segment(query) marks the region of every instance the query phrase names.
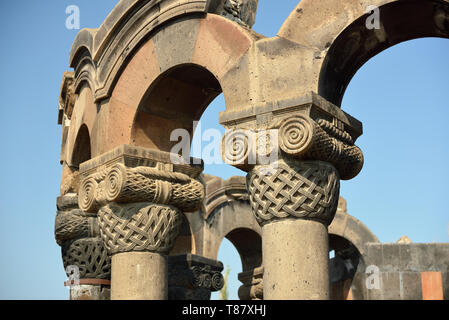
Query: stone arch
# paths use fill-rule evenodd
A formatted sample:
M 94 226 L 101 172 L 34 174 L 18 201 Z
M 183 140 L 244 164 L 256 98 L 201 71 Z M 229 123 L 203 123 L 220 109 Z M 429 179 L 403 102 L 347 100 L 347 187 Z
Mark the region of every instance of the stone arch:
M 262 243 L 261 239 L 262 231 L 253 214 L 249 204 L 244 177 L 233 177 L 225 181 L 220 178 L 206 175 L 205 178 L 207 189 L 206 190 L 204 225 L 201 243 L 202 242 L 204 246 L 202 250 L 204 256 L 216 260 L 218 257 L 218 252 L 224 238 L 228 239 L 238 251 L 241 258 L 243 271 L 251 270 L 262 265 Z
M 138 107 L 134 121 L 131 136 L 131 143 L 135 145 L 166 151 L 170 151 L 172 146 L 177 142 L 170 142 L 170 133 L 174 130 L 181 128 L 186 129 L 190 135 L 191 140 L 193 136 L 193 121 L 199 121 L 202 114 L 207 107 L 222 91 L 220 84 L 213 74 L 206 69 L 196 64 L 186 64 L 173 67 L 162 74 L 154 81 L 144 96 Z
M 338 210 L 336 214 L 334 219 L 328 229 L 329 235 L 333 235 L 341 238 L 346 240 L 355 246 L 359 253 L 363 256 L 367 255 L 366 248 L 366 243 L 379 243 L 379 239 L 373 234 L 369 228 L 360 221 L 354 217 L 343 211 Z M 338 247 L 338 244 L 334 245 Z
M 95 138 L 92 133 L 97 113 L 97 108 L 93 97 L 92 90 L 87 81 L 83 81 L 81 86 L 78 90 L 72 111 L 70 115 L 70 127 L 69 127 L 66 139 L 63 144 L 64 148 L 63 152 L 67 154 L 63 157 L 69 166 L 78 167 L 81 163 L 90 159 L 94 156 L 94 152 Z M 84 150 L 88 150 L 89 156 L 88 159 L 85 153 L 83 155 Z M 87 144 L 89 145 L 89 149 L 87 149 Z
M 112 84 L 110 98 L 102 101 L 97 121 L 107 132 L 95 133 L 98 141 L 95 156 L 123 144 L 137 144 L 165 151 L 169 148 L 150 140 L 155 138 L 146 139 L 141 143 L 140 138 L 148 133 L 137 132 L 142 128 L 155 123 L 154 118 L 164 119 L 164 135 L 171 128 L 183 128 L 191 131 L 193 120 L 198 120 L 208 103 L 216 96 L 223 92 L 227 109 L 239 103 L 247 103 L 247 98 L 235 93 L 237 87 L 249 83 L 249 74 L 244 70 L 234 67 L 247 53 L 253 41 L 251 32 L 223 17 L 213 14 L 207 14 L 206 16 L 188 15 L 171 20 L 151 34 L 140 45 L 133 48 L 134 52 L 126 61 L 121 61 L 121 71 L 117 73 L 116 81 Z M 182 82 L 195 83 L 198 87 L 189 97 L 207 92 L 201 101 L 190 107 L 184 120 L 181 124 L 177 119 L 170 120 L 154 112 L 167 111 L 167 105 L 159 101 L 159 110 L 153 110 L 154 106 L 148 105 L 149 101 L 154 102 L 158 92 L 171 89 L 166 86 L 172 81 L 177 81 L 178 89 Z M 184 91 L 173 92 L 173 99 L 181 97 Z M 148 115 L 153 118 L 153 123 L 148 121 Z M 153 129 L 151 134 L 156 134 L 157 129 Z M 170 140 L 167 135 L 164 140 Z
M 331 289 L 331 296 L 333 300 L 363 299 L 364 290 L 363 289 L 363 283 L 360 279 L 365 272 L 367 256 L 367 243 L 379 243 L 378 238 L 360 221 L 346 212 L 345 209 L 341 210 L 341 204 L 345 204 L 345 200 L 340 198 L 339 208 L 333 221 L 328 229 L 329 235 L 329 250 L 335 252 L 335 256 L 330 259 L 330 280 L 332 284 Z
M 280 36 L 315 49 L 319 54 L 315 55 L 319 61 L 316 71 L 319 75 L 316 80 L 315 89 L 318 94 L 339 107 L 345 91 L 350 81 L 357 71 L 370 59 L 382 51 L 403 41 L 426 37 L 436 37 L 449 38 L 449 0 L 410 0 L 406 1 L 392 0 L 372 0 L 366 1 L 338 0 L 322 1 L 303 0 L 291 14 L 279 31 Z M 380 29 L 368 29 L 365 22 L 372 12 L 366 13 L 366 8 L 371 5 L 377 6 L 380 10 Z
M 243 228 L 237 228 L 226 234 L 224 238 L 228 239 L 234 246 L 237 250 L 240 256 L 242 264 L 242 270 L 243 272 L 252 270 L 262 265 L 262 240 L 260 235 L 255 231 L 251 229 Z

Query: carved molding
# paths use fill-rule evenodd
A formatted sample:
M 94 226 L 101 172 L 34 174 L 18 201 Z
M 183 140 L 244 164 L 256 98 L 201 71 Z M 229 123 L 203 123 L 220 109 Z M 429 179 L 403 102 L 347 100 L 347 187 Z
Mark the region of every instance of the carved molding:
M 362 168 L 364 160 L 362 152 L 358 147 L 354 145 L 352 137 L 344 130 L 344 126 L 339 122 L 335 120 L 335 124 L 323 119 L 318 119 L 316 122 L 309 117 L 301 115 L 297 115 L 282 120 L 279 124 L 279 140 L 280 148 L 285 154 L 298 159 L 326 161 L 334 165 L 339 172 L 341 178 L 345 180 L 351 179 L 358 175 Z
M 233 128 L 226 133 L 222 141 L 222 153 L 224 161 L 246 171 L 250 171 L 254 165 L 262 164 L 259 158 L 261 156 L 266 157 L 273 152 L 274 148 L 278 148 L 278 158 L 291 158 L 301 160 L 317 160 L 331 163 L 338 170 L 341 179 L 346 180 L 354 178 L 361 171 L 364 162 L 363 153 L 354 143 L 354 138 L 345 129 L 345 124 L 337 118 L 333 117 L 330 121 L 320 115 L 313 114 L 312 110 L 309 110 L 309 115 L 303 111 L 289 112 L 278 117 L 273 117 L 268 125 L 256 126 L 247 122 L 247 128 Z M 273 140 L 273 136 L 278 140 L 270 143 L 269 138 Z M 311 117 L 314 115 L 315 120 Z
M 80 189 L 80 200 L 79 204 L 81 209 L 87 212 L 95 212 L 104 205 L 110 202 L 126 203 L 141 202 L 148 202 L 173 205 L 185 211 L 194 211 L 200 207 L 204 196 L 204 187 L 202 183 L 182 173 L 174 173 L 147 167 L 127 168 L 122 164 L 116 164 L 111 168 L 92 175 L 83 180 Z
M 171 164 L 172 159 L 171 154 L 143 148 L 127 146 L 122 146 L 106 154 L 89 161 L 81 165 L 82 180 L 79 192 L 79 207 L 86 212 L 95 213 L 103 206 L 111 202 L 122 203 L 147 202 L 171 205 L 188 212 L 195 211 L 201 207 L 205 192 L 204 186 L 199 178 L 203 165 Z
M 98 220 L 100 227 L 101 236 L 109 253 L 112 254 L 123 252 L 138 251 L 146 251 L 162 253 L 167 253 L 172 249 L 176 239 L 179 234 L 182 221 L 181 212 L 176 208 L 171 206 L 149 203 L 144 203 L 122 204 L 111 203 L 101 208 L 98 214 Z
M 338 204 L 340 185 L 340 181 L 338 173 L 332 165 L 324 162 L 316 161 L 304 162 L 306 161 L 286 161 L 282 160 L 277 162 L 275 166 L 271 165 L 268 168 L 273 171 L 268 174 L 267 167 L 257 166 L 248 174 L 248 187 L 251 206 L 258 222 L 262 225 L 267 223 L 275 219 L 281 219 L 289 217 L 296 218 L 304 218 L 317 220 L 325 223 L 330 224 L 336 212 Z

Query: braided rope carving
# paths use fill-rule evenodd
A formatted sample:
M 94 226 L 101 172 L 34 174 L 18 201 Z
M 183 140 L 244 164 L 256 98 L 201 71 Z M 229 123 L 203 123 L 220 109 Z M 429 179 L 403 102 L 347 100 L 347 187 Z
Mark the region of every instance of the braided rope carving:
M 167 253 L 172 249 L 175 240 L 179 233 L 182 221 L 180 212 L 174 207 L 149 203 L 140 203 L 119 205 L 113 203 L 101 208 L 98 214 L 98 219 L 102 238 L 110 254 L 121 252 L 140 251 L 146 251 L 162 253 Z
M 58 245 L 62 246 L 64 242 L 69 241 L 74 239 L 90 237 L 95 237 L 99 234 L 98 225 L 95 217 L 88 217 L 85 213 L 78 209 L 73 210 L 64 212 L 65 211 L 59 211 L 56 217 L 55 222 L 55 238 Z
M 147 167 L 127 168 L 122 164 L 117 164 L 108 170 L 107 175 L 103 171 L 89 176 L 83 180 L 80 188 L 79 205 L 82 210 L 86 212 L 96 212 L 103 206 L 110 202 L 124 203 L 143 202 L 148 202 L 173 205 L 185 211 L 195 211 L 200 207 L 204 196 L 204 187 L 201 182 L 182 173 L 174 172 L 168 172 L 161 170 Z
M 62 253 L 64 268 L 66 268 L 71 265 L 74 265 L 78 267 L 80 272 L 80 278 L 101 279 L 110 279 L 111 261 L 108 255 L 101 238 L 97 237 L 98 238 L 84 238 L 69 242 L 62 246 Z
M 318 119 L 317 121 L 318 125 L 330 135 L 340 140 L 349 145 L 353 145 L 354 141 L 352 137 L 347 132 L 342 130 L 338 128 L 330 122 L 326 120 L 322 119 Z
M 309 218 L 321 221 L 329 224 L 332 220 L 337 208 L 339 195 L 339 189 L 340 185 L 338 173 L 333 166 L 327 163 L 317 161 L 311 162 L 302 162 L 292 163 L 282 160 L 277 163 L 276 171 L 271 175 L 267 175 L 260 171 L 260 167 L 256 167 L 248 176 L 248 187 L 251 206 L 258 222 L 262 225 L 274 219 L 279 219 L 288 217 Z

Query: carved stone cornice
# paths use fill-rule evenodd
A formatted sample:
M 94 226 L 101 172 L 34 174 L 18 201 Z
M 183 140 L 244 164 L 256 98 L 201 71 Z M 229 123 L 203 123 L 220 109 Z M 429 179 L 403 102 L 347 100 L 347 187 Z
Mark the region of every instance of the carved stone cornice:
M 223 139 L 222 143 L 223 157 L 226 162 L 248 172 L 256 165 L 260 164 L 259 156 L 267 157 L 272 151 L 277 151 L 278 158 L 287 158 L 305 161 L 310 160 L 317 160 L 331 163 L 338 171 L 341 179 L 348 180 L 356 176 L 362 168 L 364 159 L 361 150 L 353 144 L 362 132 L 361 123 L 348 115 L 334 105 L 326 101 L 315 94 L 311 94 L 298 100 L 302 104 L 295 106 L 268 106 L 257 108 L 250 112 L 242 111 L 238 113 L 222 113 L 220 121 L 228 130 Z
M 221 262 L 209 259 L 199 256 L 191 254 L 183 254 L 185 255 L 170 256 L 168 261 L 169 265 L 169 276 L 168 274 L 169 287 L 172 292 L 172 296 L 179 296 L 180 293 L 175 291 L 206 289 L 209 293 L 223 289 L 224 281 L 222 273 L 223 269 L 223 265 Z
M 94 213 L 110 202 L 123 203 L 148 202 L 175 206 L 184 211 L 195 211 L 201 207 L 204 196 L 204 186 L 199 180 L 199 176 L 203 169 L 202 161 L 198 159 L 190 159 L 191 163 L 201 163 L 197 165 L 186 164 L 180 157 L 169 153 L 143 148 L 124 145 L 105 154 L 80 165 L 80 173 L 82 180 L 79 192 L 79 206 L 84 211 Z

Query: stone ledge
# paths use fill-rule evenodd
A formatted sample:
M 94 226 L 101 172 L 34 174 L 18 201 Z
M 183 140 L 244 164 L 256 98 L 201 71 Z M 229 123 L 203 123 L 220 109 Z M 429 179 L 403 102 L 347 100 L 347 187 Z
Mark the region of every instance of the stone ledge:
M 124 164 L 127 168 L 133 168 L 141 166 L 154 167 L 158 164 L 162 164 L 173 168 L 172 172 L 182 172 L 192 177 L 196 177 L 203 171 L 204 165 L 203 159 L 190 158 L 190 164 L 187 164 L 181 157 L 177 156 L 180 164 L 173 164 L 171 160 L 171 153 L 135 146 L 123 145 L 81 164 L 80 167 L 80 174 L 82 179 L 94 172 L 99 168 L 103 166 L 112 166 L 113 164 L 120 163 Z

